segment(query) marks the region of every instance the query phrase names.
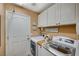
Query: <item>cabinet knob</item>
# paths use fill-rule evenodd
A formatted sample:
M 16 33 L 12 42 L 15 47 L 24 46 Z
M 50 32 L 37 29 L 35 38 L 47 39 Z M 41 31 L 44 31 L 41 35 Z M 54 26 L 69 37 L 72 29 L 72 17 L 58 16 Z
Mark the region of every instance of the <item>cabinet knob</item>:
M 60 23 L 56 23 L 56 25 L 60 25 Z

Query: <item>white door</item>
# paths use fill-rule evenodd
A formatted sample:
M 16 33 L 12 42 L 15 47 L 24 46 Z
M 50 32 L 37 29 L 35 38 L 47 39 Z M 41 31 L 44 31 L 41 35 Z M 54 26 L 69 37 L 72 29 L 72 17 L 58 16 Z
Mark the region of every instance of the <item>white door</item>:
M 30 49 L 29 44 L 29 40 L 27 39 L 30 34 L 30 20 L 29 16 L 25 16 L 18 13 L 7 12 L 9 13 L 5 14 L 7 15 L 6 19 L 7 17 L 6 22 L 6 32 L 7 30 L 6 34 L 7 32 L 6 39 L 7 37 L 6 42 L 6 55 L 19 56 L 24 56 L 29 54 L 30 50 L 28 49 Z M 8 15 L 13 15 L 11 16 Z

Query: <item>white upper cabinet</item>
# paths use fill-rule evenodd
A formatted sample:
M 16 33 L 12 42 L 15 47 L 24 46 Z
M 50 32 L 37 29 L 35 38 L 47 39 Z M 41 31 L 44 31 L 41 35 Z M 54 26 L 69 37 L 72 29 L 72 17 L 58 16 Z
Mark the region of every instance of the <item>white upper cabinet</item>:
M 58 25 L 59 21 L 59 18 L 60 14 L 59 16 L 60 10 L 60 4 L 54 4 L 56 5 L 52 5 L 49 9 L 48 7 L 48 26 L 54 26 Z
M 76 32 L 79 36 L 79 4 L 76 4 L 76 21 L 77 19 L 76 24 Z
M 75 16 L 76 12 L 76 5 L 73 3 L 65 3 L 61 4 L 61 9 L 60 14 L 61 12 L 60 17 L 61 17 L 60 24 L 60 25 L 71 24 L 76 24 L 76 19 L 75 18 L 76 14 Z
M 43 27 L 47 26 L 47 10 L 45 10 L 45 11 L 41 13 L 38 17 L 38 27 Z
M 57 3 L 53 5 L 49 8 L 43 12 L 38 16 L 38 25 L 39 27 L 52 26 L 66 25 L 71 24 L 76 24 L 76 4 L 74 3 L 60 3 L 62 4 Z

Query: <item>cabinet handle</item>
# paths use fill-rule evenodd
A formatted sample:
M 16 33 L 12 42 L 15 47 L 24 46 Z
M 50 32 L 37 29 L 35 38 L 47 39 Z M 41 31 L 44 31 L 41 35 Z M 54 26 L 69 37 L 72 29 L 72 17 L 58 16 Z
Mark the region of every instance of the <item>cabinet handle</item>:
M 59 23 L 56 23 L 57 26 Z
M 57 23 L 57 25 L 60 25 L 60 23 Z
M 9 36 L 7 36 L 7 40 L 9 40 Z
M 60 23 L 57 24 L 60 25 Z
M 58 23 L 55 24 L 58 25 Z

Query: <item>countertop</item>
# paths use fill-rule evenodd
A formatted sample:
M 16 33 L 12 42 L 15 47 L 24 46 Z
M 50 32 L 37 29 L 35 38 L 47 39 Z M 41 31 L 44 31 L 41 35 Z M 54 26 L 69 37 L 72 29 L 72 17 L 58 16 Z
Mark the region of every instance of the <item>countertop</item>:
M 34 36 L 30 38 L 32 39 L 31 40 L 35 42 L 36 43 L 39 41 L 44 40 L 44 37 L 42 36 Z
M 41 40 L 36 43 L 40 46 L 44 45 L 42 44 L 45 43 L 45 41 L 43 40 Z

